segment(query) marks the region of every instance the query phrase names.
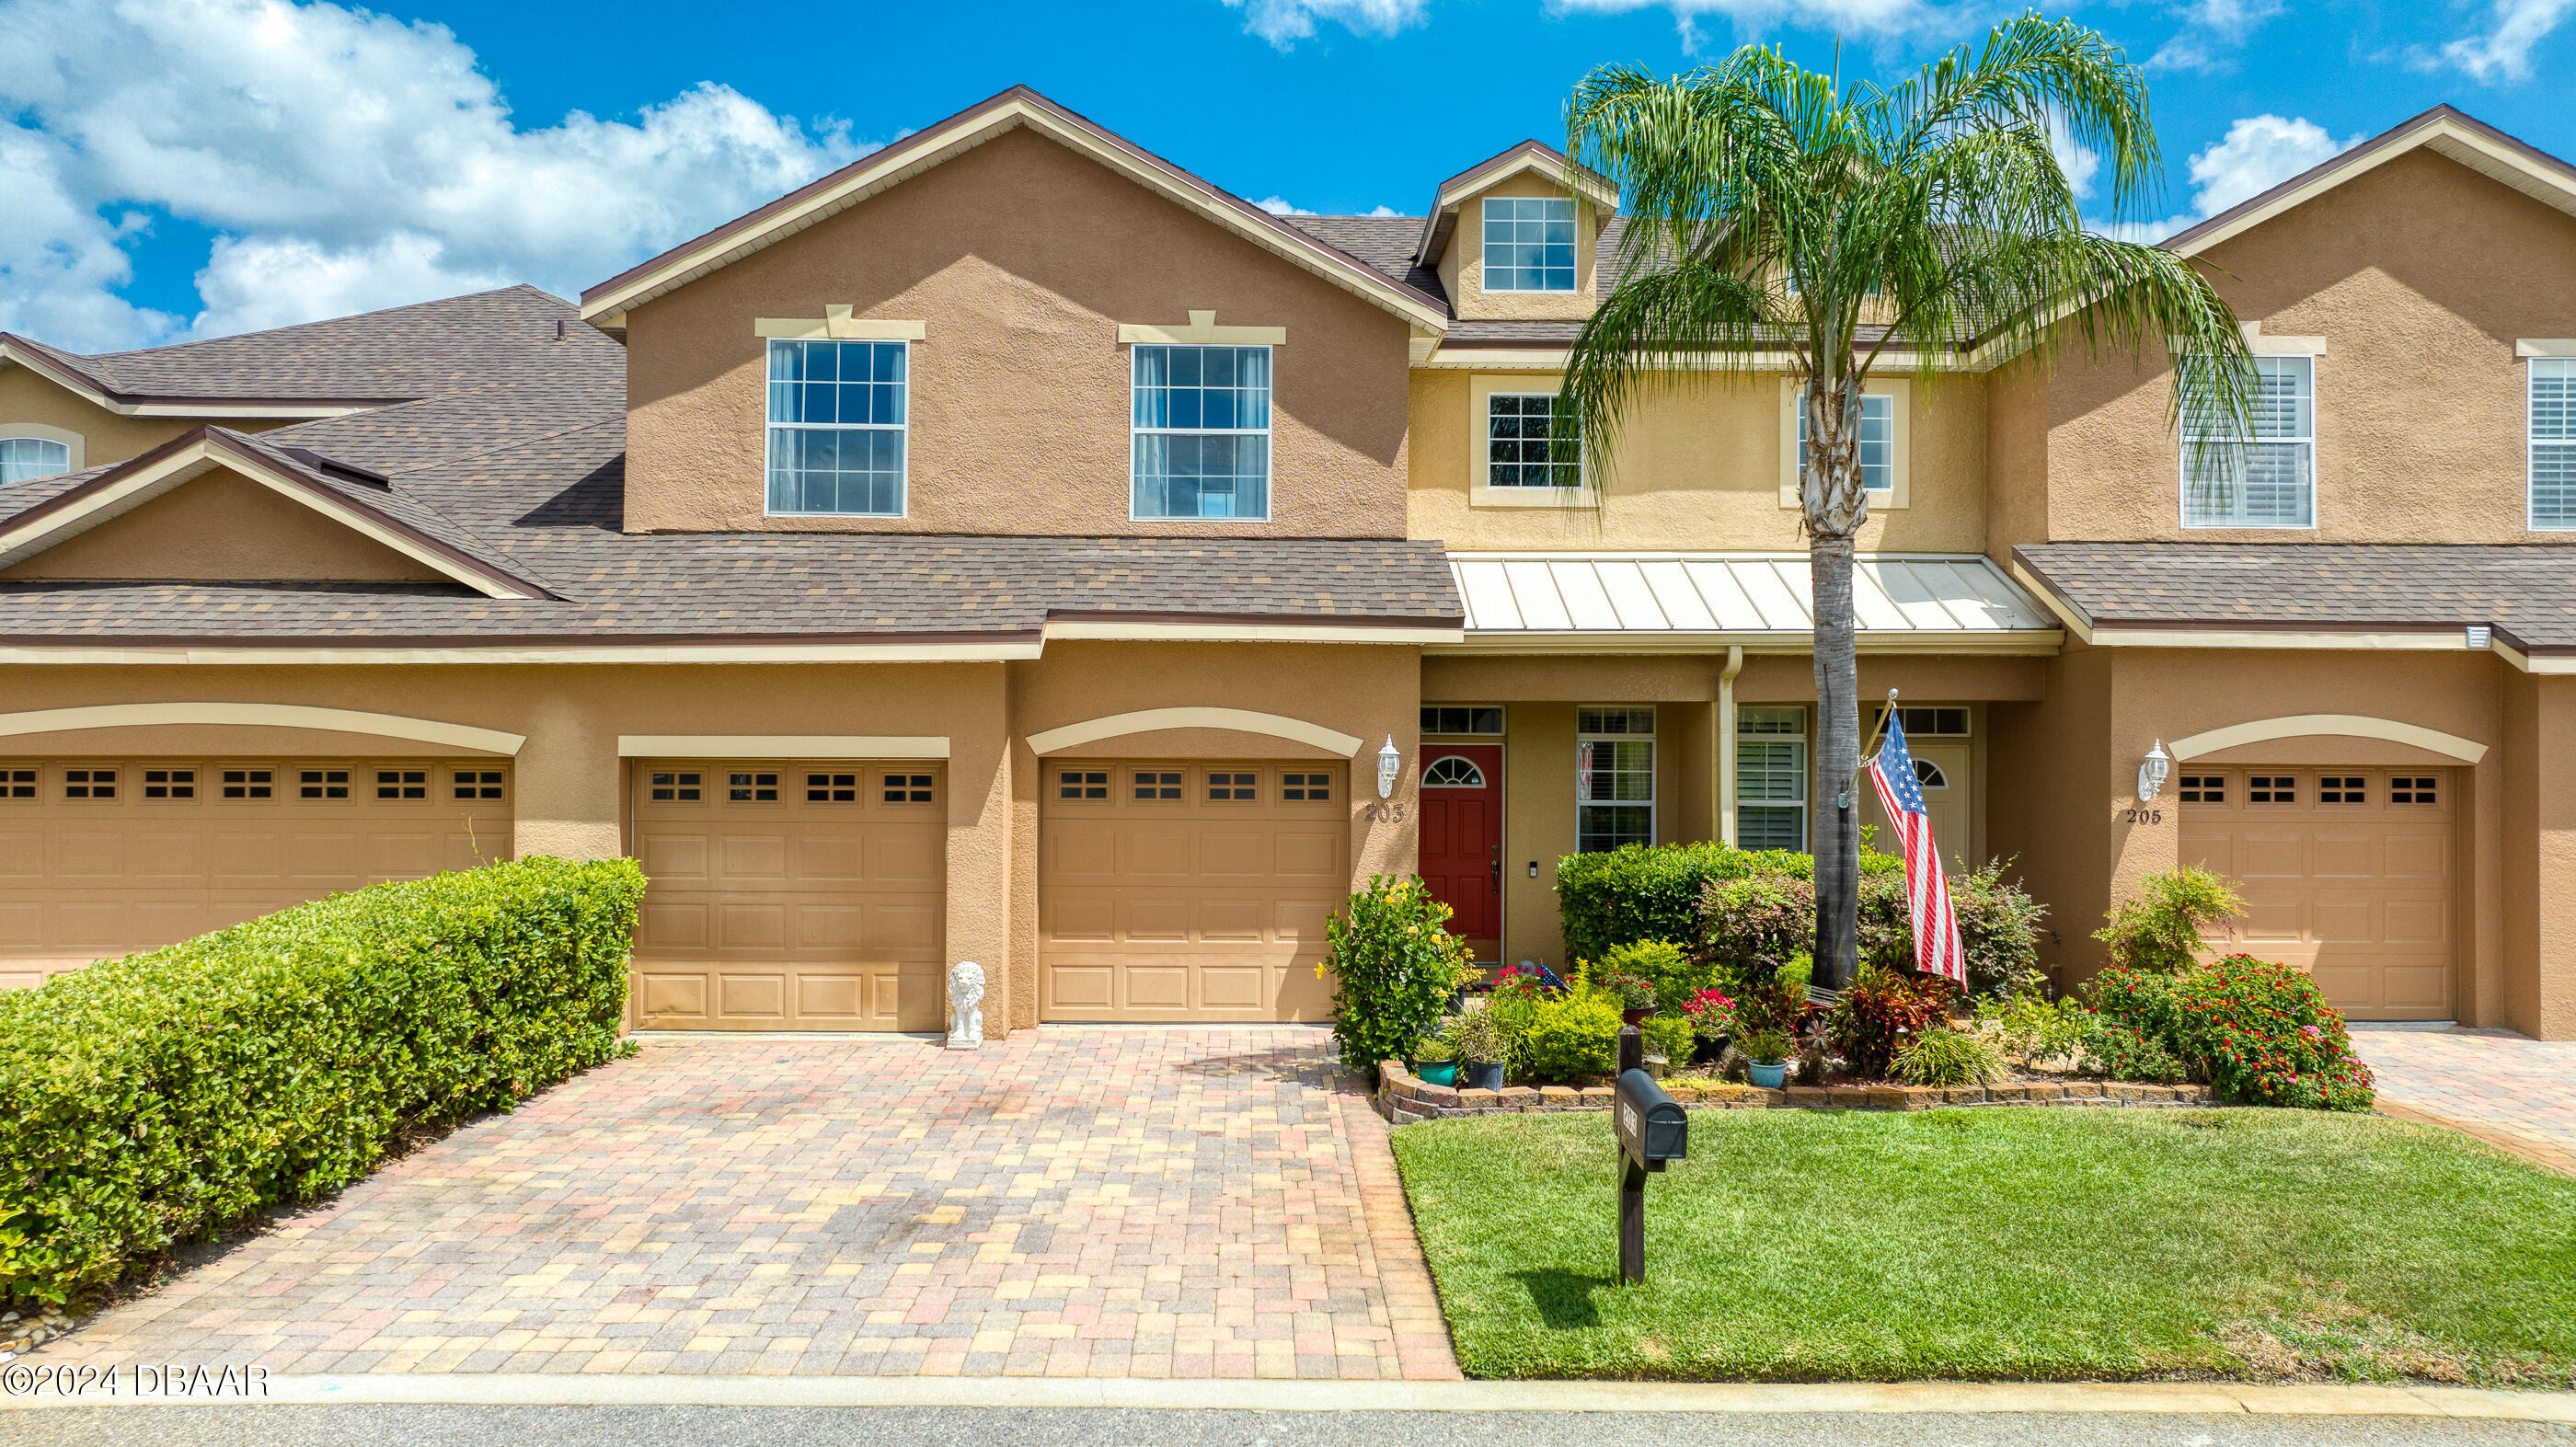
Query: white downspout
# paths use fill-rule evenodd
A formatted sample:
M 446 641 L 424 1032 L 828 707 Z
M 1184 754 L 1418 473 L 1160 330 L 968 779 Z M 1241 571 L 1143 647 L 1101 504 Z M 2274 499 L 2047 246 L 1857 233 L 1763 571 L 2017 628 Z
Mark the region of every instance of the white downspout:
M 1720 840 L 1729 845 L 1737 844 L 1736 793 L 1737 720 L 1734 699 L 1734 682 L 1744 664 L 1744 649 L 1739 645 L 1729 646 L 1726 664 L 1719 675 L 1718 694 L 1716 796 Z

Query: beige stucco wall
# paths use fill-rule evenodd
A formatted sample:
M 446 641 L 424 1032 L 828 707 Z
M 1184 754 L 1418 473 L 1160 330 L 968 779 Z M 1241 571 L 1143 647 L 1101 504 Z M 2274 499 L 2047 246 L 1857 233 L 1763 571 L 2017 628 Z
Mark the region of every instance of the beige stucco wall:
M 1410 516 L 1413 533 L 1461 549 L 1804 550 L 1796 508 L 1781 502 L 1783 443 L 1781 375 L 1720 379 L 1685 376 L 1640 395 L 1610 468 L 1592 474 L 1595 502 L 1566 508 L 1478 504 L 1471 483 L 1483 464 L 1485 428 L 1470 370 L 1423 369 L 1411 374 Z M 1988 435 L 1984 379 L 1965 373 L 1911 386 L 1907 414 L 1908 487 L 1905 507 L 1874 507 L 1859 536 L 1862 550 L 1979 552 L 1986 546 L 1985 475 Z M 1553 390 L 1556 374 L 1522 374 L 1508 390 Z
M 2052 538 L 2451 543 L 2575 541 L 2576 534 L 2526 532 L 2525 365 L 2514 356 L 2516 339 L 2576 337 L 2576 220 L 2431 152 L 2417 149 L 2209 250 L 2212 280 L 2240 314 L 2271 336 L 2323 337 L 2327 350 L 2316 362 L 2316 529 L 2184 530 L 2179 525 L 2179 445 L 2166 419 L 2171 384 L 2161 358 L 2147 366 L 2072 359 L 2053 384 L 2047 410 L 2048 525 Z
M 1486 292 L 1483 286 L 1483 199 L 1487 197 L 1566 197 L 1567 190 L 1535 172 L 1525 171 L 1487 187 L 1463 202 L 1437 269 L 1455 313 L 1460 319 L 1581 320 L 1589 315 L 1597 294 L 1595 272 L 1599 218 L 1596 207 L 1588 198 L 1575 198 L 1575 291 L 1568 293 L 1522 292 Z
M 269 579 L 449 581 L 445 575 L 264 486 L 227 470 L 217 470 L 0 571 L 0 580 L 65 579 Z
M 634 531 L 751 529 L 1026 534 L 1401 536 L 1404 526 L 1406 321 L 1047 140 L 1017 129 L 634 311 L 629 318 L 627 527 Z M 912 347 L 908 515 L 900 519 L 764 517 L 765 344 L 752 330 L 756 318 L 820 318 L 827 303 L 850 303 L 857 317 L 922 322 L 927 335 Z M 1288 341 L 1275 352 L 1271 520 L 1130 521 L 1130 351 L 1116 340 L 1120 324 L 1186 325 L 1190 310 L 1214 310 L 1219 326 L 1285 327 Z
M 20 365 L 0 365 L 0 436 L 13 435 L 13 425 L 30 423 L 79 435 L 84 443 L 78 467 L 94 468 L 125 460 L 193 429 L 200 422 L 186 419 L 125 417 L 95 405 Z
M 2576 1039 L 2576 767 L 2576 679 L 2516 674 L 2504 680 L 2503 821 L 2499 868 L 2506 939 L 2500 1023 L 2541 1039 Z

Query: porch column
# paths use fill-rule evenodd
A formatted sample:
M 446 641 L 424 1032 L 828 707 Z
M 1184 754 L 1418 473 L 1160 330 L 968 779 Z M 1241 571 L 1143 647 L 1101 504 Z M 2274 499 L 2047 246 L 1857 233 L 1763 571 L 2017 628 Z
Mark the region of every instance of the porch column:
M 614 722 L 579 690 L 530 689 L 527 739 L 514 761 L 515 793 L 512 853 L 518 857 L 542 854 L 582 860 L 616 858 L 627 852 L 623 823 L 623 774 Z

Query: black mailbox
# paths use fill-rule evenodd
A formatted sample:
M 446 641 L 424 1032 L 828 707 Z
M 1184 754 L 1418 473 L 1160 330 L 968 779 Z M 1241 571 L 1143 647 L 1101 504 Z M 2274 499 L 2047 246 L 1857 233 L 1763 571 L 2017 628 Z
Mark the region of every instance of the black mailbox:
M 1687 1117 L 1682 1107 L 1641 1068 L 1623 1071 L 1616 1080 L 1615 1129 L 1621 1148 L 1631 1161 L 1649 1171 L 1663 1171 L 1668 1161 L 1687 1158 Z

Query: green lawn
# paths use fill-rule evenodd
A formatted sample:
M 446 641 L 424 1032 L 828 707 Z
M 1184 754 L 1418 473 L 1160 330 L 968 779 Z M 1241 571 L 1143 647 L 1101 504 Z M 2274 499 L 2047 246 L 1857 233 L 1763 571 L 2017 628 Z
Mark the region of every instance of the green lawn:
M 2565 1387 L 2576 1383 L 2576 1185 L 2446 1132 L 2378 1118 L 2267 1110 L 1993 1109 L 1897 1113 L 1711 1111 L 1691 1114 L 1691 1159 L 1648 1179 L 1646 1284 L 1623 1289 L 1616 1273 L 1616 1157 L 1607 1113 L 1503 1116 L 1410 1125 L 1394 1132 L 1394 1146 L 1461 1362 L 1468 1375 L 1787 1379 L 2263 1377 L 2418 1378 Z

